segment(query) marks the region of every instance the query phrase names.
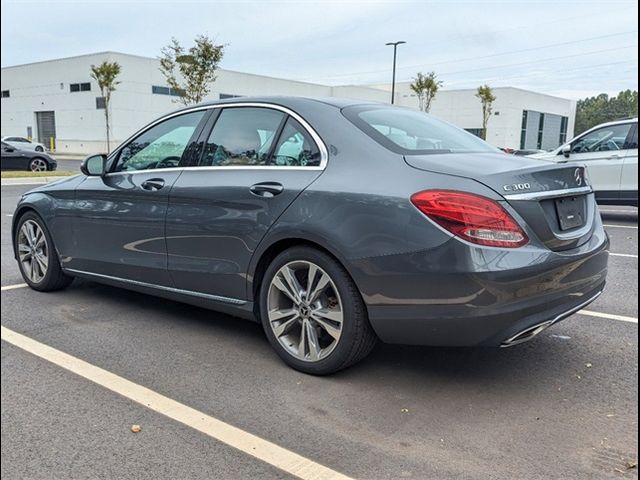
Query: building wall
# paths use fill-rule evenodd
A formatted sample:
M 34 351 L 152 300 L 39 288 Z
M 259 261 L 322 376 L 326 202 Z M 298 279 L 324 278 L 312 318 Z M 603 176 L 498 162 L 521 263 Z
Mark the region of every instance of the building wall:
M 105 61 L 117 61 L 123 68 L 111 102 L 112 148 L 152 120 L 181 106 L 176 97 L 152 93 L 152 86 L 166 86 L 165 80 L 159 70 L 158 59 L 111 52 L 105 52 L 69 58 L 3 68 L 1 76 L 2 90 L 10 90 L 10 98 L 2 98 L 1 135 L 27 135 L 31 126 L 34 138 L 38 137 L 35 111 L 54 111 L 56 124 L 56 148 L 58 152 L 88 153 L 106 150 L 104 110 L 96 109 L 96 97 L 100 96 L 97 83 L 90 78 L 90 66 Z M 387 103 L 389 99 L 390 85 L 366 86 L 330 86 L 268 77 L 220 69 L 208 99 L 218 99 L 220 95 L 274 95 L 347 97 Z M 497 98 L 488 130 L 488 141 L 496 146 L 518 148 L 520 144 L 522 112 L 528 110 L 569 117 L 568 137 L 572 137 L 575 114 L 575 102 L 564 99 L 513 88 L 495 88 Z M 443 90 L 438 93 L 432 107 L 431 113 L 462 128 L 477 129 L 481 128 L 481 109 L 474 90 Z M 418 108 L 417 98 L 410 91 L 408 81 L 397 84 L 396 101 L 398 105 Z M 71 93 L 69 84 L 91 82 L 91 91 Z

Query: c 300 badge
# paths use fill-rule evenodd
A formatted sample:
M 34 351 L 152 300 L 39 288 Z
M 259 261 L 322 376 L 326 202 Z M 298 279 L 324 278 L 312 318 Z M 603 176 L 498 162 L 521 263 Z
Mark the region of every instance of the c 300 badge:
M 531 187 L 530 183 L 516 183 L 518 184 L 505 185 L 503 186 L 503 190 L 509 192 L 530 190 L 532 188 Z

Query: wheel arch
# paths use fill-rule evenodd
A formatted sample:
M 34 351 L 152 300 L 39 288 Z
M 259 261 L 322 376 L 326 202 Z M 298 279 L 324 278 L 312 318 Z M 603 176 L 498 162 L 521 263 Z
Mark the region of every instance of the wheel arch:
M 262 246 L 259 252 L 255 253 L 250 266 L 250 272 L 248 278 L 247 294 L 249 299 L 253 300 L 254 304 L 254 312 L 259 319 L 259 290 L 269 265 L 279 254 L 288 249 L 297 246 L 308 246 L 319 250 L 329 255 L 337 261 L 344 269 L 357 287 L 357 284 L 344 258 L 333 248 L 325 243 L 321 243 L 316 239 L 302 235 L 298 236 L 274 239 L 266 245 Z

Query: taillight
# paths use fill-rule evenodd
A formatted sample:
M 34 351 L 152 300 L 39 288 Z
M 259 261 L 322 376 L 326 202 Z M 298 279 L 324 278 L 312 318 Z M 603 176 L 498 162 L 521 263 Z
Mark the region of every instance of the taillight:
M 446 230 L 470 242 L 477 244 L 496 247 L 516 248 L 525 245 L 528 241 L 527 235 L 513 218 L 498 202 L 482 196 L 463 192 L 442 190 L 427 190 L 411 195 L 411 202 L 423 213 Z

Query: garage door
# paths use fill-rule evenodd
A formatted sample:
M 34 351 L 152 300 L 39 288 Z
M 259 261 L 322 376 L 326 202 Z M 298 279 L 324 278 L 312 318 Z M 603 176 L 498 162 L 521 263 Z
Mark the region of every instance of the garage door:
M 38 141 L 49 147 L 52 137 L 53 139 L 55 148 L 56 129 L 55 126 L 55 111 L 43 111 L 41 112 L 36 112 L 36 118 L 38 137 Z

